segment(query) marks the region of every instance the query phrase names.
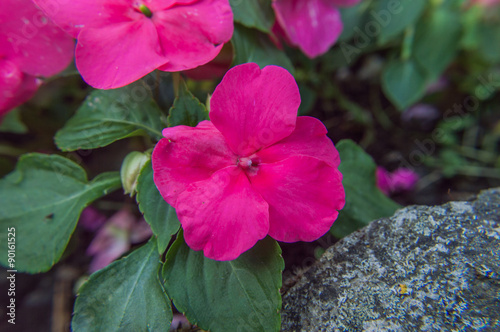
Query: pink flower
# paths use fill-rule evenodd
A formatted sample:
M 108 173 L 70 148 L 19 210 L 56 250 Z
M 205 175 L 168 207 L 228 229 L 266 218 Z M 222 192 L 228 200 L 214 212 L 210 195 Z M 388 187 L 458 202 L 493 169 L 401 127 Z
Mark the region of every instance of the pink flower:
M 487 7 L 492 7 L 500 4 L 500 0 L 470 0 L 471 5 L 472 4 L 476 4 L 480 6 Z
M 76 65 L 85 81 L 94 87 L 104 89 L 118 88 L 137 80 L 156 69 L 164 71 L 179 71 L 194 68 L 210 61 L 218 54 L 224 43 L 231 38 L 233 30 L 233 16 L 228 0 L 65 0 L 34 0 L 56 23 L 78 40 L 76 51 Z
M 309 58 L 313 58 L 325 53 L 336 42 L 342 31 L 343 27 L 340 14 L 337 7 L 342 6 L 351 6 L 356 4 L 361 0 L 273 0 L 272 5 L 276 15 L 276 21 L 279 27 L 274 29 L 276 32 L 282 29 L 289 43 L 294 46 L 298 46 Z
M 193 250 L 204 250 L 205 256 L 217 260 L 233 260 L 268 234 L 278 241 L 288 242 L 316 240 L 330 229 L 345 201 L 341 172 L 337 171 L 340 162 L 338 153 L 330 139 L 326 135 L 327 131 L 320 121 L 311 117 L 297 117 L 300 95 L 293 76 L 281 67 L 267 66 L 262 71 L 256 63 L 250 63 L 233 67 L 226 74 L 212 96 L 210 104 L 210 121 L 203 121 L 195 127 L 180 126 L 163 129 L 164 139 L 160 140 L 153 151 L 152 159 L 155 183 L 164 199 L 176 209 L 183 228 L 186 242 Z
M 94 256 L 89 267 L 89 272 L 92 273 L 105 267 L 131 249 L 131 244 L 143 242 L 152 235 L 151 229 L 144 219 L 137 220 L 133 214 L 126 210 L 121 210 L 116 213 L 100 228 L 95 237 L 87 249 L 87 255 Z
M 54 75 L 66 68 L 71 63 L 74 44 L 73 40 L 49 21 L 45 15 L 29 0 L 2 0 L 2 9 L 0 13 L 0 116 L 31 98 L 38 88 L 42 81 L 36 78 L 42 76 L 46 77 Z
M 413 171 L 409 169 L 403 168 L 399 168 L 392 173 L 388 172 L 385 168 L 381 167 L 377 167 L 376 173 L 377 185 L 380 190 L 386 195 L 388 196 L 393 193 L 404 192 L 412 191 L 419 179 L 418 174 Z

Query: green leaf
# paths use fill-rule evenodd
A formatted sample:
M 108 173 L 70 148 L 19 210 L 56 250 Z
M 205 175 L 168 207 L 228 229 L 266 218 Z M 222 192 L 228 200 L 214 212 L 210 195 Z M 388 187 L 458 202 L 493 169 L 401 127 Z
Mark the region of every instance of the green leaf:
M 417 26 L 413 47 L 413 56 L 418 63 L 426 70 L 432 79 L 437 79 L 456 56 L 459 48 L 461 32 L 461 23 L 459 14 L 450 10 L 438 9 L 432 11 L 421 20 Z
M 16 249 L 15 268 L 19 271 L 35 273 L 47 271 L 59 260 L 65 249 L 83 208 L 96 199 L 108 193 L 121 187 L 120 176 L 118 172 L 106 173 L 101 174 L 89 182 L 83 169 L 75 163 L 58 155 L 46 155 L 34 153 L 22 156 L 17 164 L 16 169 L 0 181 L 0 201 L 2 205 L 0 212 L 0 238 L 7 239 L 7 228 L 15 227 L 17 244 Z M 1 248 L 0 262 L 7 266 L 7 245 Z
M 271 0 L 254 0 L 250 1 L 246 0 L 230 0 L 230 4 L 232 9 L 235 21 L 249 28 L 255 28 L 263 32 L 269 33 L 274 22 L 274 12 L 271 6 Z
M 145 131 L 153 137 L 157 139 L 161 138 L 161 131 L 163 127 L 161 120 L 161 111 L 151 96 L 150 90 L 139 82 L 135 83 L 122 88 L 110 90 L 94 90 L 86 99 L 75 115 L 67 122 L 65 126 L 56 133 L 55 140 L 57 147 L 64 151 L 72 151 L 80 149 L 92 149 L 105 146 L 124 138 L 141 134 Z
M 29 131 L 28 129 L 21 119 L 19 109 L 13 109 L 6 114 L 0 122 L 0 132 L 7 132 L 19 134 L 23 134 Z
M 174 208 L 169 205 L 163 198 L 156 187 L 153 178 L 153 172 L 151 164 L 149 160 L 142 169 L 138 179 L 137 190 L 137 194 L 136 198 L 138 202 L 140 211 L 144 214 L 145 219 L 151 227 L 153 232 L 157 239 L 159 253 L 164 253 L 171 238 L 180 228 L 180 223 L 178 219 Z
M 204 120 L 208 120 L 209 116 L 205 106 L 189 91 L 184 81 L 182 80 L 179 85 L 179 95 L 176 97 L 173 105 L 169 112 L 170 113 L 167 120 L 170 127 L 180 125 L 185 125 L 195 127 L 200 122 Z
M 193 251 L 186 244 L 180 231 L 177 239 L 169 250 L 163 269 L 164 284 L 168 294 L 172 298 L 177 309 L 185 314 L 189 321 L 203 329 L 214 332 L 223 331 L 278 331 L 280 326 L 280 319 L 281 297 L 279 292 L 282 282 L 281 274 L 284 264 L 278 244 L 272 239 L 268 237 L 260 241 L 251 249 L 241 255 L 238 259 L 231 261 L 217 261 L 206 258 L 201 251 Z
M 173 315 L 170 302 L 162 287 L 158 276 L 161 263 L 154 239 L 129 255 L 115 262 L 91 275 L 88 281 L 84 283 L 76 300 L 72 325 L 72 330 L 76 332 L 85 331 L 169 331 Z
M 491 63 L 497 64 L 500 63 L 500 25 L 496 22 L 481 22 L 478 26 L 478 36 L 479 40 L 478 45 L 478 51 L 482 58 Z
M 342 140 L 336 146 L 340 154 L 341 163 L 339 169 L 343 175 L 343 183 L 346 195 L 346 203 L 344 208 L 340 212 L 338 217 L 330 231 L 336 237 L 341 238 L 365 226 L 370 222 L 376 219 L 393 215 L 400 206 L 382 193 L 376 185 L 376 165 L 371 157 L 360 147 L 351 140 Z
M 379 0 L 371 14 L 373 18 L 371 25 L 376 26 L 381 29 L 378 35 L 378 42 L 380 46 L 386 43 L 391 39 L 397 36 L 404 31 L 404 29 L 415 23 L 421 15 L 427 3 L 427 0 Z M 367 25 L 365 27 L 365 33 L 368 34 L 376 32 L 378 30 Z
M 268 65 L 277 65 L 285 68 L 293 74 L 293 65 L 285 53 L 277 48 L 270 39 L 268 35 L 262 33 L 254 29 L 247 28 L 239 24 L 235 24 L 235 28 L 232 39 L 235 56 L 233 62 L 233 66 L 236 65 L 251 62 L 257 63 L 262 68 Z
M 398 109 L 403 110 L 415 103 L 423 97 L 429 80 L 425 72 L 422 71 L 415 62 L 411 59 L 404 61 L 397 59 L 393 59 L 388 62 L 382 73 L 382 87 L 386 95 Z

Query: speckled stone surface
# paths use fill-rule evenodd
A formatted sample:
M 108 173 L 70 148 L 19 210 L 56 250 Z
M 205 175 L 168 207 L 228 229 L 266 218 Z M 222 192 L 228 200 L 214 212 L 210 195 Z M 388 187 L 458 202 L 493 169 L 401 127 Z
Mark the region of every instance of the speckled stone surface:
M 345 238 L 328 249 L 318 264 L 314 266 L 283 296 L 282 331 L 476 331 L 500 331 L 500 188 L 482 192 L 473 202 L 451 202 L 441 206 L 413 206 L 398 210 L 393 217 L 376 221 Z

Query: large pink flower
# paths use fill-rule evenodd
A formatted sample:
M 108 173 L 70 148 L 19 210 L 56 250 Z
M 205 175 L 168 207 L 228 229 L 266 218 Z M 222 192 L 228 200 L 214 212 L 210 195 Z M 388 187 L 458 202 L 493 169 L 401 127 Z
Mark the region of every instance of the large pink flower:
M 54 21 L 79 41 L 76 50 L 76 65 L 85 81 L 94 87 L 104 89 L 117 88 L 128 84 L 157 69 L 165 71 L 179 71 L 194 68 L 210 61 L 219 53 L 223 44 L 231 38 L 233 30 L 233 16 L 228 0 L 41 0 L 34 0 Z
M 164 199 L 176 209 L 183 228 L 186 242 L 194 250 L 203 250 L 207 257 L 218 260 L 233 260 L 268 234 L 276 240 L 285 242 L 312 241 L 326 233 L 332 225 L 345 201 L 341 174 L 338 170 L 339 156 L 322 123 L 313 117 L 296 117 L 300 99 L 298 88 L 291 74 L 281 67 L 269 66 L 261 70 L 257 64 L 252 63 L 236 66 L 228 71 L 212 96 L 210 104 L 210 121 L 203 121 L 195 127 L 180 126 L 163 129 L 163 138 L 155 147 L 152 158 L 155 183 Z
M 46 16 L 29 0 L 2 0 L 2 8 L 0 12 L 0 116 L 31 98 L 36 91 L 41 82 L 37 77 L 43 76 L 47 77 L 55 74 L 66 68 L 71 63 L 74 46 L 74 41 L 62 31 L 48 20 Z
M 343 27 L 340 14 L 337 7 L 346 6 L 351 6 L 357 4 L 361 0 L 273 0 L 272 5 L 276 15 L 276 22 L 283 31 L 289 42 L 294 46 L 298 46 L 310 59 L 325 53 L 336 42 L 342 31 Z

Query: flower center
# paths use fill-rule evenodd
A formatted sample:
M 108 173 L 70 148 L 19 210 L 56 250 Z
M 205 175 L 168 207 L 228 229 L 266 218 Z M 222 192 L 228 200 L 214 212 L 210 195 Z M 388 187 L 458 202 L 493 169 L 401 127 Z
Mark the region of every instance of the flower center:
M 259 163 L 259 162 L 258 158 L 254 157 L 239 157 L 237 161 L 238 165 L 238 166 L 244 170 L 254 170 L 258 167 Z
M 146 17 L 151 18 L 153 14 L 151 11 L 146 5 L 142 4 L 139 7 L 139 9 Z

